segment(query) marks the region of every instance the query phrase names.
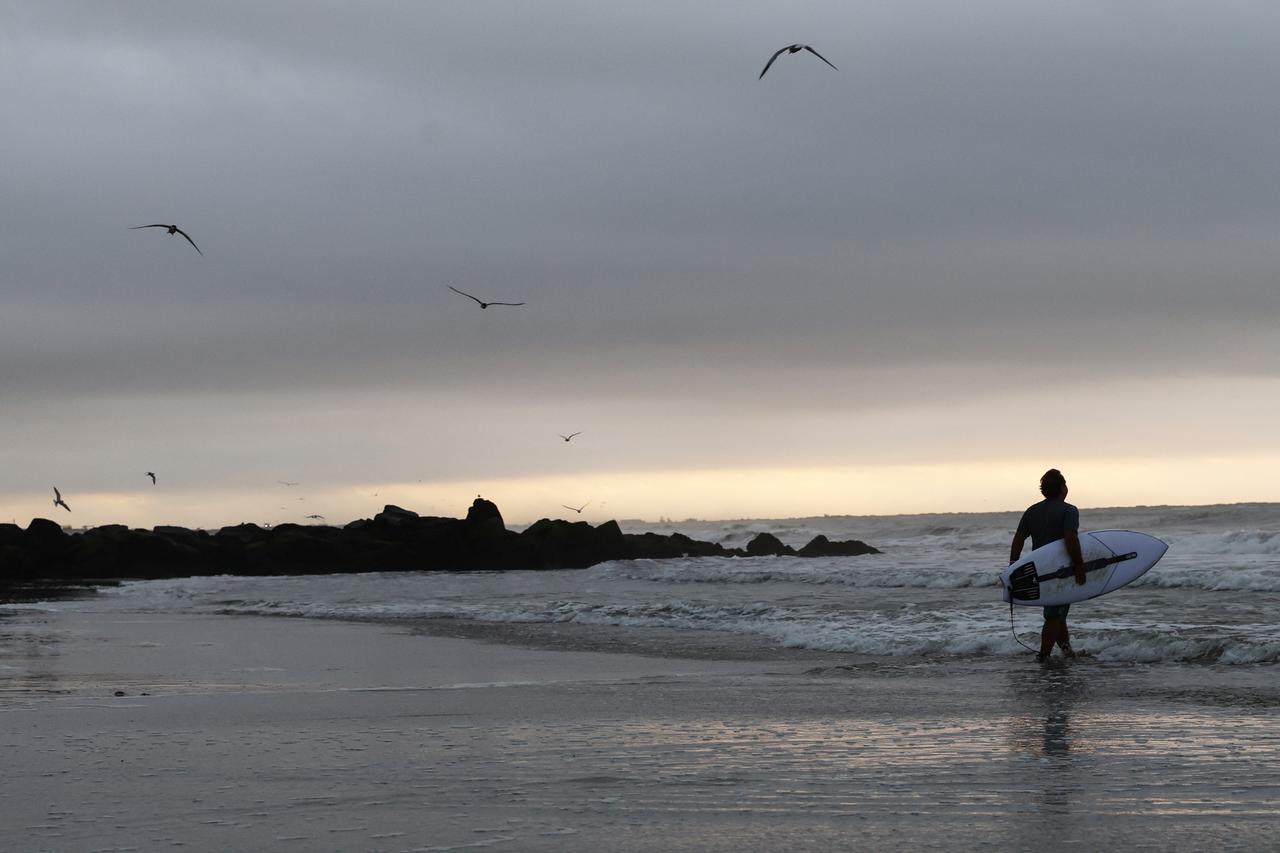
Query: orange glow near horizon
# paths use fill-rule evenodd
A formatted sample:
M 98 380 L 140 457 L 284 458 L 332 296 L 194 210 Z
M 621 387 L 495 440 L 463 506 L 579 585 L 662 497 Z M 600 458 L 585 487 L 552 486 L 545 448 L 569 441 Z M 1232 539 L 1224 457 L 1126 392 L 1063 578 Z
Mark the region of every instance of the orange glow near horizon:
M 242 491 L 218 490 L 67 494 L 73 513 L 53 509 L 50 499 L 11 495 L 0 497 L 0 518 L 25 525 L 33 517 L 51 518 L 71 528 L 117 523 L 143 528 L 166 524 L 211 528 L 244 522 L 344 524 L 354 519 L 371 517 L 386 504 L 395 504 L 425 515 L 462 516 L 477 493 L 496 502 L 509 523 L 518 526 L 546 516 L 582 520 L 684 518 L 716 519 L 1002 511 L 1018 510 L 1038 499 L 1036 485 L 1040 473 L 1052 463 L 1068 474 L 1072 501 L 1083 507 L 1263 502 L 1276 499 L 1268 487 L 1280 473 L 1280 456 L 1273 457 L 1117 460 L 1070 459 L 916 465 L 731 468 L 700 470 L 628 471 L 465 481 L 283 487 Z M 561 504 L 578 505 L 591 501 L 581 517 Z M 324 515 L 323 522 L 306 519 L 309 514 Z

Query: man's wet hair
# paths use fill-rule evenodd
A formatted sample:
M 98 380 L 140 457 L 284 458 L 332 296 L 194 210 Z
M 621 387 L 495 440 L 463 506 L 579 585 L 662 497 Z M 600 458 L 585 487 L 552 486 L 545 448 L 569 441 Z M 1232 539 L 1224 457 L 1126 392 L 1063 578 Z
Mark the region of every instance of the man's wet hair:
M 1050 469 L 1042 475 L 1040 482 L 1040 490 L 1043 496 L 1047 498 L 1051 498 L 1059 496 L 1066 487 L 1066 481 L 1064 475 L 1057 469 Z

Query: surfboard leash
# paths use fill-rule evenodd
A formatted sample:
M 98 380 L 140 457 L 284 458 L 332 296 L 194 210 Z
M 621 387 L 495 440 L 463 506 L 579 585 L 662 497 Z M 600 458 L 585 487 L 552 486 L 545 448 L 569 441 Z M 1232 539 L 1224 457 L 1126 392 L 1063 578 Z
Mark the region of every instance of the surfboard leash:
M 1017 635 L 1014 623 L 1014 602 L 1010 599 L 1010 619 L 1011 631 L 1016 642 L 1028 650 L 1039 655 L 1039 650 L 1026 645 Z

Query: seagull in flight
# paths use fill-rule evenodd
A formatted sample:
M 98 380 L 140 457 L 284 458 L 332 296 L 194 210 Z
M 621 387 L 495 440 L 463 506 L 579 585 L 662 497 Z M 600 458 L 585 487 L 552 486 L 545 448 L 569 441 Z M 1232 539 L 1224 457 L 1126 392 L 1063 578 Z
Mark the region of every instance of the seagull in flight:
M 572 438 L 576 436 L 581 434 L 581 431 L 575 432 L 567 436 L 562 434 L 559 436 L 566 442 L 570 442 Z
M 586 507 L 590 505 L 591 501 L 588 501 L 580 507 L 574 507 L 566 505 L 561 506 L 565 508 L 573 511 L 579 514 L 581 514 Z
M 319 514 L 311 514 L 306 516 L 306 518 L 311 519 L 323 520 L 325 517 Z
M 57 487 L 54 487 L 55 497 L 53 503 L 54 507 L 61 506 L 69 512 L 71 512 L 71 508 L 69 506 L 63 499 Z
M 172 224 L 149 224 L 149 225 L 129 227 L 131 231 L 146 228 L 153 228 L 157 227 L 167 229 L 169 235 L 180 234 L 192 245 L 202 257 L 203 253 L 186 232 L 185 232 L 177 226 Z
M 144 474 L 149 477 L 154 485 L 156 484 L 156 473 L 149 471 Z
M 492 305 L 507 306 L 520 306 L 526 304 L 523 302 L 518 303 L 502 302 L 485 302 L 474 296 L 451 286 L 447 287 L 456 293 L 467 297 L 478 303 L 483 310 Z
M 295 486 L 299 484 L 298 482 L 284 481 L 276 481 L 280 484 L 286 486 Z
M 762 71 L 758 79 L 762 79 L 765 74 L 777 58 L 784 53 L 789 53 L 793 54 L 803 50 L 810 52 L 834 69 L 838 70 L 834 65 L 810 46 L 803 44 L 793 44 L 780 49 L 774 53 Z

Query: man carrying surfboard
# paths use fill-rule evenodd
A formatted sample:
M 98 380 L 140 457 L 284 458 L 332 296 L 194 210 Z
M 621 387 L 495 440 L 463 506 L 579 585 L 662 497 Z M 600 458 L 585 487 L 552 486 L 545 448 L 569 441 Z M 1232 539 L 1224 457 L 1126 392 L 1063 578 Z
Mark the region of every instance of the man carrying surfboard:
M 1040 479 L 1040 490 L 1045 499 L 1031 506 L 1023 514 L 1013 537 L 1010 560 L 1011 565 L 1019 560 L 1027 538 L 1031 537 L 1033 549 L 1062 539 L 1071 562 L 1076 584 L 1083 585 L 1087 579 L 1078 536 L 1079 524 L 1079 510 L 1066 502 L 1068 490 L 1065 478 L 1058 469 L 1050 469 Z M 1049 658 L 1056 643 L 1067 657 L 1074 657 L 1075 653 L 1071 648 L 1066 618 L 1071 604 L 1045 606 L 1040 649 L 1036 660 L 1043 662 Z

